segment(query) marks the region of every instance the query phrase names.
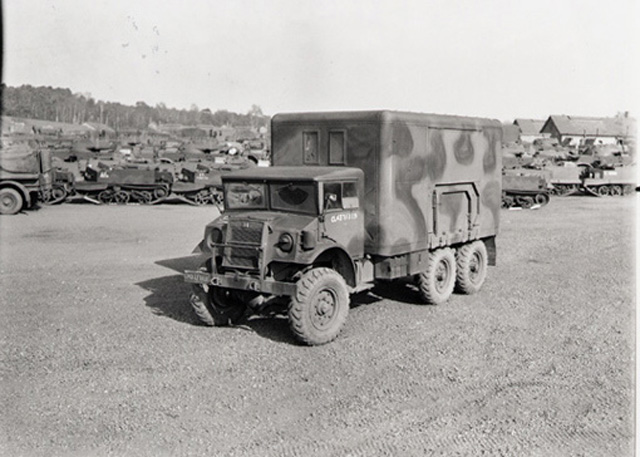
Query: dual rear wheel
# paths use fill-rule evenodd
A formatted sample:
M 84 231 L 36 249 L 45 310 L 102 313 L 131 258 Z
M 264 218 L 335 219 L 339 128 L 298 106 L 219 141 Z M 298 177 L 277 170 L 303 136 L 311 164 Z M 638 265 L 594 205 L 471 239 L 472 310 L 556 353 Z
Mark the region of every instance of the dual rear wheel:
M 455 251 L 451 248 L 441 248 L 430 252 L 427 269 L 418 275 L 417 280 L 418 289 L 422 298 L 426 303 L 436 305 L 445 303 L 454 291 L 464 294 L 474 294 L 480 290 L 486 278 L 488 262 L 488 256 L 485 244 L 479 240 L 463 245 Z

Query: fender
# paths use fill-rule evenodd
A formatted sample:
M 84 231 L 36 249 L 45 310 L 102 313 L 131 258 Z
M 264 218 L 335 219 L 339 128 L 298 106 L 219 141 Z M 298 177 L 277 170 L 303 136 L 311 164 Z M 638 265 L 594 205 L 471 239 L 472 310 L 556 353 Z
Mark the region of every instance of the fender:
M 332 246 L 319 253 L 313 260 L 312 265 L 328 265 L 342 275 L 349 286 L 354 287 L 356 286 L 356 269 L 355 264 L 352 258 L 342 246 Z
M 24 185 L 19 182 L 10 180 L 3 180 L 0 184 L 0 188 L 12 188 L 20 192 L 24 200 L 24 204 L 23 206 L 27 208 L 31 206 L 31 199 L 30 192 Z

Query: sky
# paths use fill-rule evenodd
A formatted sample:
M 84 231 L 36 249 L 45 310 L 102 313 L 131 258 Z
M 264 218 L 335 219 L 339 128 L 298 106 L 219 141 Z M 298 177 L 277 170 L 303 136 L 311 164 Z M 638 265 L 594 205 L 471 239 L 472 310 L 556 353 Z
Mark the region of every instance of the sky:
M 552 114 L 611 116 L 627 110 L 637 117 L 639 94 L 638 24 L 639 0 L 483 0 L 425 0 L 421 1 L 375 0 L 166 0 L 4 0 L 3 4 L 3 82 L 10 86 L 23 85 L 62 87 L 103 100 L 133 105 L 138 101 L 183 109 L 197 107 L 246 113 L 256 104 L 268 115 L 282 112 L 383 109 L 489 117 L 507 121 L 519 118 L 545 119 Z

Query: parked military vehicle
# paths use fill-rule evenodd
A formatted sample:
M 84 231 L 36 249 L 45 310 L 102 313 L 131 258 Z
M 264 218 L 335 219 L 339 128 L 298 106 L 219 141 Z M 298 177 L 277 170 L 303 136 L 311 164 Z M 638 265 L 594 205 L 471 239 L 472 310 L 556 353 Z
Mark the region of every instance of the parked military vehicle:
M 197 205 L 212 204 L 218 204 L 222 203 L 222 183 L 221 176 L 222 172 L 219 169 L 196 162 L 195 166 L 184 166 L 181 171 L 180 180 L 174 181 L 171 190 L 174 195 L 184 198 L 189 202 Z
M 426 303 L 439 304 L 447 301 L 455 288 L 462 293 L 476 293 L 484 283 L 488 265 L 495 265 L 501 196 L 501 125 L 498 121 L 476 118 L 381 111 L 293 114 L 279 114 L 272 118 L 272 158 L 274 167 L 249 169 L 222 175 L 225 209 L 220 217 L 206 226 L 201 247 L 209 259 L 199 270 L 185 271 L 185 280 L 193 285 L 190 302 L 200 319 L 207 325 L 227 325 L 238 320 L 248 307 L 253 310 L 285 302 L 292 332 L 301 342 L 314 346 L 332 341 L 340 333 L 349 312 L 349 295 L 372 287 L 375 282 L 414 277 L 421 297 Z
M 555 195 L 562 196 L 572 195 L 581 192 L 582 182 L 581 176 L 584 168 L 589 166 L 588 164 L 580 162 L 559 162 L 559 163 L 545 167 L 550 175 L 550 182 L 552 186 L 551 192 Z
M 83 173 L 84 180 L 75 182 L 73 196 L 80 197 L 93 202 L 125 204 L 131 202 L 146 204 L 168 197 L 173 179 L 170 173 L 155 170 L 121 167 L 110 167 L 100 162 L 95 166 L 87 166 Z
M 269 164 L 270 158 L 270 153 L 269 148 L 266 141 L 258 139 L 256 140 L 248 140 L 243 143 L 243 147 L 242 156 L 257 165 L 265 164 Z
M 580 162 L 565 162 L 544 168 L 550 175 L 550 181 L 553 187 L 552 194 L 563 196 L 579 194 L 586 194 L 604 196 L 611 195 L 616 196 L 629 194 L 636 185 L 636 177 L 637 169 L 635 165 L 603 165 L 597 160 L 592 163 Z
M 527 209 L 534 207 L 536 205 L 543 206 L 549 203 L 550 199 L 550 190 L 551 186 L 545 173 L 536 170 L 520 169 L 515 169 L 511 170 L 504 170 L 502 178 L 502 208 L 520 207 Z
M 231 171 L 234 167 L 218 166 L 211 162 L 174 162 L 168 159 L 163 158 L 156 160 L 95 160 L 66 162 L 56 161 L 55 177 L 53 191 L 56 203 L 63 200 L 85 200 L 98 204 L 125 204 L 129 203 L 154 204 L 169 200 L 180 200 L 194 205 L 219 204 L 222 200 L 220 175 L 224 172 Z
M 636 185 L 637 176 L 635 166 L 620 166 L 618 167 L 597 165 L 593 166 L 584 167 L 581 176 L 582 186 L 585 191 L 602 196 L 615 196 L 626 195 L 632 192 Z
M 15 214 L 24 209 L 33 207 L 38 201 L 45 202 L 51 198 L 52 176 L 51 156 L 48 149 L 39 147 L 36 141 L 32 139 L 19 140 L 6 138 L 2 138 L 0 152 L 0 214 Z

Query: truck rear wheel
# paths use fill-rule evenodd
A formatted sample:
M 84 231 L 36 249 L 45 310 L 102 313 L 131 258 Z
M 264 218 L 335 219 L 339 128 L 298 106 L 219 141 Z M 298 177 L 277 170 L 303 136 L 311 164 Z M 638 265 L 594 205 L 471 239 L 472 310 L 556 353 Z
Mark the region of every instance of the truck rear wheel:
M 488 256 L 485 244 L 481 241 L 476 241 L 464 245 L 457 250 L 456 257 L 457 270 L 456 277 L 456 291 L 465 294 L 474 294 L 480 290 L 486 278 L 488 263 Z
M 308 345 L 321 345 L 331 341 L 337 337 L 346 321 L 349 310 L 349 296 L 347 286 L 343 277 L 334 270 L 327 268 L 315 268 L 304 274 L 298 281 L 296 294 L 292 297 L 288 312 L 290 326 L 297 339 Z
M 453 292 L 456 279 L 456 262 L 453 250 L 449 248 L 441 248 L 429 253 L 428 265 L 426 271 L 419 274 L 417 279 L 420 295 L 427 304 L 439 305 L 445 303 L 449 298 Z
M 209 326 L 226 326 L 234 324 L 243 316 L 247 306 L 240 300 L 233 290 L 219 287 L 196 284 L 193 284 L 189 301 L 194 311 L 202 323 Z M 210 271 L 206 263 L 199 268 L 204 271 Z
M 22 195 L 17 190 L 10 188 L 2 188 L 0 191 L 0 214 L 12 215 L 17 213 L 21 210 L 24 203 Z

